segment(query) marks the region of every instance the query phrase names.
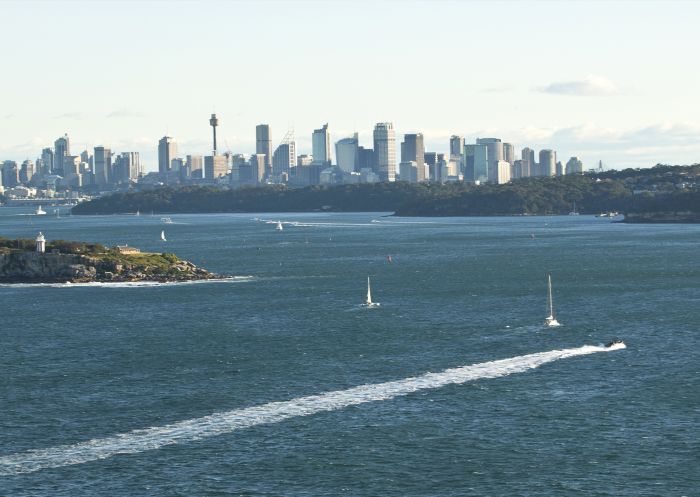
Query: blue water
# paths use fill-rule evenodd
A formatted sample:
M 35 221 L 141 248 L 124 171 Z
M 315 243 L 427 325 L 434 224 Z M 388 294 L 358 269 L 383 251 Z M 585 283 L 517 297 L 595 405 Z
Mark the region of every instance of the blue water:
M 251 277 L 234 281 L 142 287 L 48 286 L 1 286 L 0 421 L 0 495 L 65 496 L 321 495 L 638 496 L 696 495 L 700 484 L 700 374 L 698 226 L 622 225 L 591 217 L 393 219 L 376 214 L 260 214 L 263 219 L 300 222 L 280 232 L 250 215 L 172 215 L 173 224 L 163 225 L 159 216 L 37 217 L 18 207 L 0 210 L 0 237 L 34 237 L 40 229 L 50 239 L 76 239 L 113 245 L 126 243 L 148 251 L 169 251 L 216 272 Z M 604 343 L 616 335 L 625 340 L 628 349 L 560 359 L 513 374 L 427 388 L 404 395 L 293 416 L 269 423 L 272 402 L 387 382 L 468 365 L 538 353 Z M 197 420 L 214 413 L 236 413 L 260 405 L 262 414 L 245 427 L 207 436 Z M 552 274 L 557 314 L 562 328 L 543 328 L 547 272 Z M 91 457 L 106 439 L 118 435 L 138 446 L 129 454 L 104 453 L 104 460 Z M 137 444 L 135 430 L 151 428 L 159 435 L 157 449 Z M 379 309 L 360 309 L 368 274 Z M 189 420 L 171 446 L 160 428 Z M 35 450 L 69 446 L 47 456 L 29 465 Z M 168 243 L 159 242 L 160 229 L 165 229 Z

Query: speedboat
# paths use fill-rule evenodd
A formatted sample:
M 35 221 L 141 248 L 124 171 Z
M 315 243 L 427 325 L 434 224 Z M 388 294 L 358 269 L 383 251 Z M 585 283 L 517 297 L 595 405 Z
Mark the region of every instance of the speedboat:
M 617 338 L 612 340 L 605 345 L 606 348 L 611 348 L 617 345 L 621 345 L 620 344 L 624 345 L 624 343 L 621 339 L 617 339 Z

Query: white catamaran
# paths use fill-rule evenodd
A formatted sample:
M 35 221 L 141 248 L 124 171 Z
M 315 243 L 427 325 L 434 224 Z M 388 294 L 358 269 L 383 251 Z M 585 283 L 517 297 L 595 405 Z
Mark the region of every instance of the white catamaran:
M 554 315 L 553 305 L 552 290 L 551 275 L 548 274 L 548 309 L 549 313 L 548 317 L 546 317 L 545 321 L 545 325 L 549 327 L 556 327 L 561 325 L 557 320 Z
M 376 302 L 372 302 L 371 293 L 370 283 L 370 279 L 368 275 L 367 282 L 367 293 L 366 300 L 364 304 L 362 304 L 363 307 L 372 308 L 378 307 L 382 304 Z

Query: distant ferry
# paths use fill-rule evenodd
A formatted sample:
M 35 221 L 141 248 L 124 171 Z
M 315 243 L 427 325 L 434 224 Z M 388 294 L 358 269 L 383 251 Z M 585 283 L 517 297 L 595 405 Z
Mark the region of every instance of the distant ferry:
M 171 218 L 169 217 L 163 217 L 160 219 L 162 223 L 169 224 L 173 224 L 173 222 Z
M 620 214 L 616 211 L 610 211 L 606 212 L 603 212 L 599 214 L 596 215 L 596 217 L 605 218 L 612 218 L 617 216 Z

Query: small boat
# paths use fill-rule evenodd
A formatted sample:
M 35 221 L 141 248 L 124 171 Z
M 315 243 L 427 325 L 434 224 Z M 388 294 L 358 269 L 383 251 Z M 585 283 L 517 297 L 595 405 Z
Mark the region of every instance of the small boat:
M 612 340 L 605 345 L 606 348 L 612 348 L 616 346 L 621 344 L 624 345 L 624 342 L 620 339 L 615 338 L 615 339 Z
M 283 226 L 281 222 L 279 221 L 277 221 L 276 228 L 274 228 L 278 231 L 282 231 L 283 230 Z
M 138 209 L 135 214 L 135 216 L 140 216 L 140 212 Z
M 169 217 L 163 217 L 160 219 L 162 223 L 169 224 L 173 224 L 173 222 L 171 218 Z
M 576 209 L 576 204 L 577 203 L 573 202 L 573 208 L 571 212 L 569 212 L 569 215 L 572 216 L 578 216 L 579 214 L 579 213 Z
M 366 300 L 364 304 L 362 304 L 363 307 L 372 308 L 378 307 L 382 304 L 375 302 L 373 302 L 371 296 L 371 295 L 370 279 L 368 275 L 367 282 L 367 291 Z
M 47 213 L 47 212 L 43 210 L 41 205 L 39 205 L 35 212 L 35 215 L 46 215 Z
M 545 325 L 549 327 L 556 327 L 560 326 L 560 324 L 555 317 L 553 307 L 552 288 L 551 279 L 551 275 L 548 275 L 548 308 L 549 314 L 545 320 Z
M 167 241 L 165 235 L 164 230 L 162 230 L 160 235 L 160 239 L 164 242 Z

